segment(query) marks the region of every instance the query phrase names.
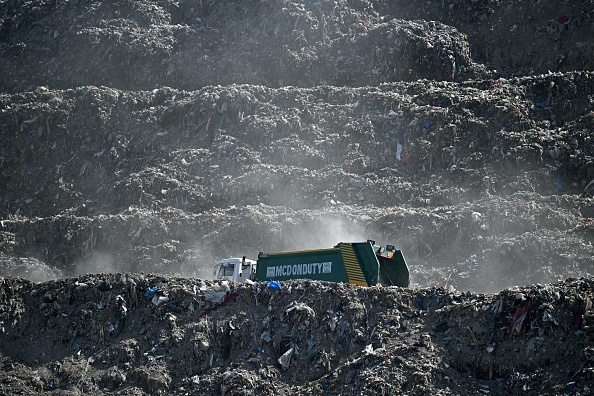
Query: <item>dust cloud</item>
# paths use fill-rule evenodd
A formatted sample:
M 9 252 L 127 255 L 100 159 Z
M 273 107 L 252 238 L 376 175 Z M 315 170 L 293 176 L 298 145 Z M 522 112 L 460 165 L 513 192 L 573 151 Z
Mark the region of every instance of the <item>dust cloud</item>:
M 355 221 L 349 221 L 345 219 L 323 216 L 313 221 L 300 223 L 297 227 L 290 227 L 283 235 L 284 245 L 290 250 L 302 250 L 326 248 L 332 248 L 340 242 L 363 242 L 371 238 L 367 233 L 364 226 L 359 224 Z
M 108 252 L 94 251 L 94 252 L 78 261 L 73 264 L 74 269 L 73 271 L 73 275 L 80 275 L 98 273 L 106 273 L 127 272 L 131 270 L 125 266 L 122 259 L 119 259 Z

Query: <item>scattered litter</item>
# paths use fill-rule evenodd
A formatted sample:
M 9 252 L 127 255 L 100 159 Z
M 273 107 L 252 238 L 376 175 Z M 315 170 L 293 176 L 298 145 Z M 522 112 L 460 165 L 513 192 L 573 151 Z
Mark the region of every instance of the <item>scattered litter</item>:
M 267 284 L 270 288 L 279 290 L 282 289 L 280 282 L 276 281 L 265 281 L 261 283 L 263 283 Z

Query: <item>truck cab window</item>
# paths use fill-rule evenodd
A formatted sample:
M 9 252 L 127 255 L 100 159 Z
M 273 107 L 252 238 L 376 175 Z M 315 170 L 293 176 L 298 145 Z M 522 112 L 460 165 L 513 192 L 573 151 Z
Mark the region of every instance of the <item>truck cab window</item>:
M 234 272 L 234 267 L 228 265 L 223 267 L 223 276 L 233 276 Z

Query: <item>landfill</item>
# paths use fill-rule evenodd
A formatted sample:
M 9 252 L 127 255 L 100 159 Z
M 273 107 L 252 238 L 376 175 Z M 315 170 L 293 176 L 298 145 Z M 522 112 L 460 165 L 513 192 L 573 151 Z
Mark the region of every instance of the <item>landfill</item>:
M 371 395 L 592 394 L 594 379 L 594 95 L 594 1 L 458 0 L 427 1 L 339 0 L 330 1 L 104 0 L 3 0 L 0 6 L 0 394 L 119 395 L 367 394 Z M 222 258 L 237 257 L 257 258 L 258 253 L 328 248 L 339 243 L 371 239 L 401 249 L 411 272 L 411 287 L 369 287 L 305 280 L 245 284 L 213 279 L 212 269 Z

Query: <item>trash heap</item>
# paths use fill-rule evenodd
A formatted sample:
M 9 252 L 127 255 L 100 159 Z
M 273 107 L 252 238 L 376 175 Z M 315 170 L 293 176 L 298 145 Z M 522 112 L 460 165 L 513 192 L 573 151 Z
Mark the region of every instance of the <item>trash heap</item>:
M 539 283 L 589 274 L 592 252 L 593 144 L 589 135 L 594 117 L 580 95 L 592 92 L 592 73 L 578 72 L 516 79 L 503 79 L 458 83 L 424 81 L 348 89 L 326 86 L 311 88 L 270 88 L 248 85 L 206 88 L 193 92 L 162 88 L 151 91 L 120 91 L 106 86 L 0 95 L 4 194 L 0 199 L 2 263 L 6 274 L 23 275 L 35 280 L 93 272 L 148 271 L 174 275 L 208 277 L 216 261 L 229 256 L 256 258 L 257 252 L 332 247 L 342 239 L 380 238 L 403 249 L 420 285 L 447 284 L 465 289 L 494 292 L 522 280 Z M 311 229 L 342 236 L 323 239 L 309 236 Z
M 209 85 L 227 85 L 242 83 L 272 87 L 291 86 L 309 87 L 327 83 L 348 86 L 368 86 L 390 81 L 412 81 L 424 77 L 440 80 L 459 81 L 469 77 L 488 76 L 489 72 L 471 58 L 467 36 L 451 26 L 432 21 L 400 20 L 382 12 L 391 12 L 380 4 L 365 7 L 352 5 L 345 1 L 329 4 L 291 1 L 234 3 L 207 1 L 197 4 L 191 1 L 114 4 L 99 2 L 87 6 L 75 2 L 51 3 L 28 1 L 23 3 L 6 3 L 3 7 L 5 17 L 1 32 L 3 37 L 11 37 L 2 48 L 1 67 L 7 71 L 0 79 L 4 91 L 19 92 L 47 84 L 54 89 L 96 85 L 128 90 L 147 90 L 164 86 L 193 90 Z M 85 70 L 81 74 L 70 70 Z
M 369 1 L 144 1 L 8 0 L 0 3 L 0 354 L 1 394 L 322 394 L 475 394 L 480 393 L 589 394 L 592 377 L 592 258 L 594 254 L 594 68 L 590 38 L 594 12 L 591 1 L 538 1 L 538 7 L 521 1 Z M 213 265 L 228 257 L 256 258 L 258 253 L 328 248 L 340 242 L 369 240 L 402 250 L 411 272 L 411 289 L 369 288 L 305 281 L 237 285 L 211 279 Z
M 451 202 L 464 201 L 477 194 L 508 194 L 521 190 L 584 193 L 594 176 L 590 132 L 594 119 L 587 102 L 579 99 L 592 90 L 592 74 L 578 72 L 510 80 L 503 79 L 459 84 L 426 82 L 391 84 L 372 89 L 327 87 L 297 89 L 288 97 L 286 88 L 276 89 L 248 86 L 225 88 L 212 86 L 192 93 L 164 88 L 152 91 L 120 91 L 109 88 L 85 87 L 76 89 L 0 96 L 2 111 L 0 122 L 4 130 L 19 131 L 2 135 L 3 180 L 10 188 L 3 199 L 2 213 L 44 216 L 60 213 L 64 208 L 85 205 L 81 213 L 107 213 L 138 204 L 152 209 L 173 206 L 196 214 L 216 206 L 259 203 L 276 195 L 279 201 L 297 207 L 312 207 L 333 199 L 348 203 L 363 201 L 378 205 L 400 205 L 423 193 L 417 184 L 439 184 L 442 189 L 457 187 L 467 190 L 462 195 L 447 190 Z M 549 97 L 550 86 L 565 90 L 562 98 Z M 52 200 L 47 206 L 35 195 L 45 194 Z
M 272 87 L 289 86 L 308 87 L 326 84 L 341 86 L 374 86 L 384 82 L 414 81 L 420 78 L 453 81 L 500 76 L 507 77 L 539 74 L 555 71 L 592 70 L 591 49 L 587 39 L 594 14 L 588 0 L 562 4 L 548 0 L 535 9 L 521 2 L 412 1 L 399 4 L 382 1 L 338 1 L 334 3 L 284 0 L 276 2 L 260 1 L 233 3 L 211 0 L 198 3 L 182 0 L 174 3 L 167 1 L 112 3 L 49 2 L 29 0 L 22 2 L 7 2 L 2 5 L 0 68 L 5 71 L 0 78 L 1 91 L 14 93 L 31 90 L 40 85 L 61 89 L 88 85 L 105 86 L 127 90 L 149 90 L 163 86 L 193 90 L 209 85 L 228 85 L 240 83 Z M 530 15 L 531 23 L 526 23 L 526 15 Z
M 22 279 L 2 278 L 0 285 L 1 348 L 5 364 L 0 387 L 3 393 L 22 394 L 52 392 L 73 394 L 119 392 L 130 394 L 250 394 L 281 393 L 314 394 L 329 392 L 334 394 L 387 393 L 423 394 L 432 393 L 450 394 L 535 392 L 544 394 L 589 392 L 594 367 L 591 344 L 594 336 L 592 309 L 593 282 L 591 278 L 574 279 L 547 285 L 508 288 L 496 294 L 476 294 L 443 288 L 413 289 L 378 287 L 364 288 L 348 285 L 303 280 L 242 285 L 220 281 L 168 277 L 146 274 L 97 274 L 36 284 Z

